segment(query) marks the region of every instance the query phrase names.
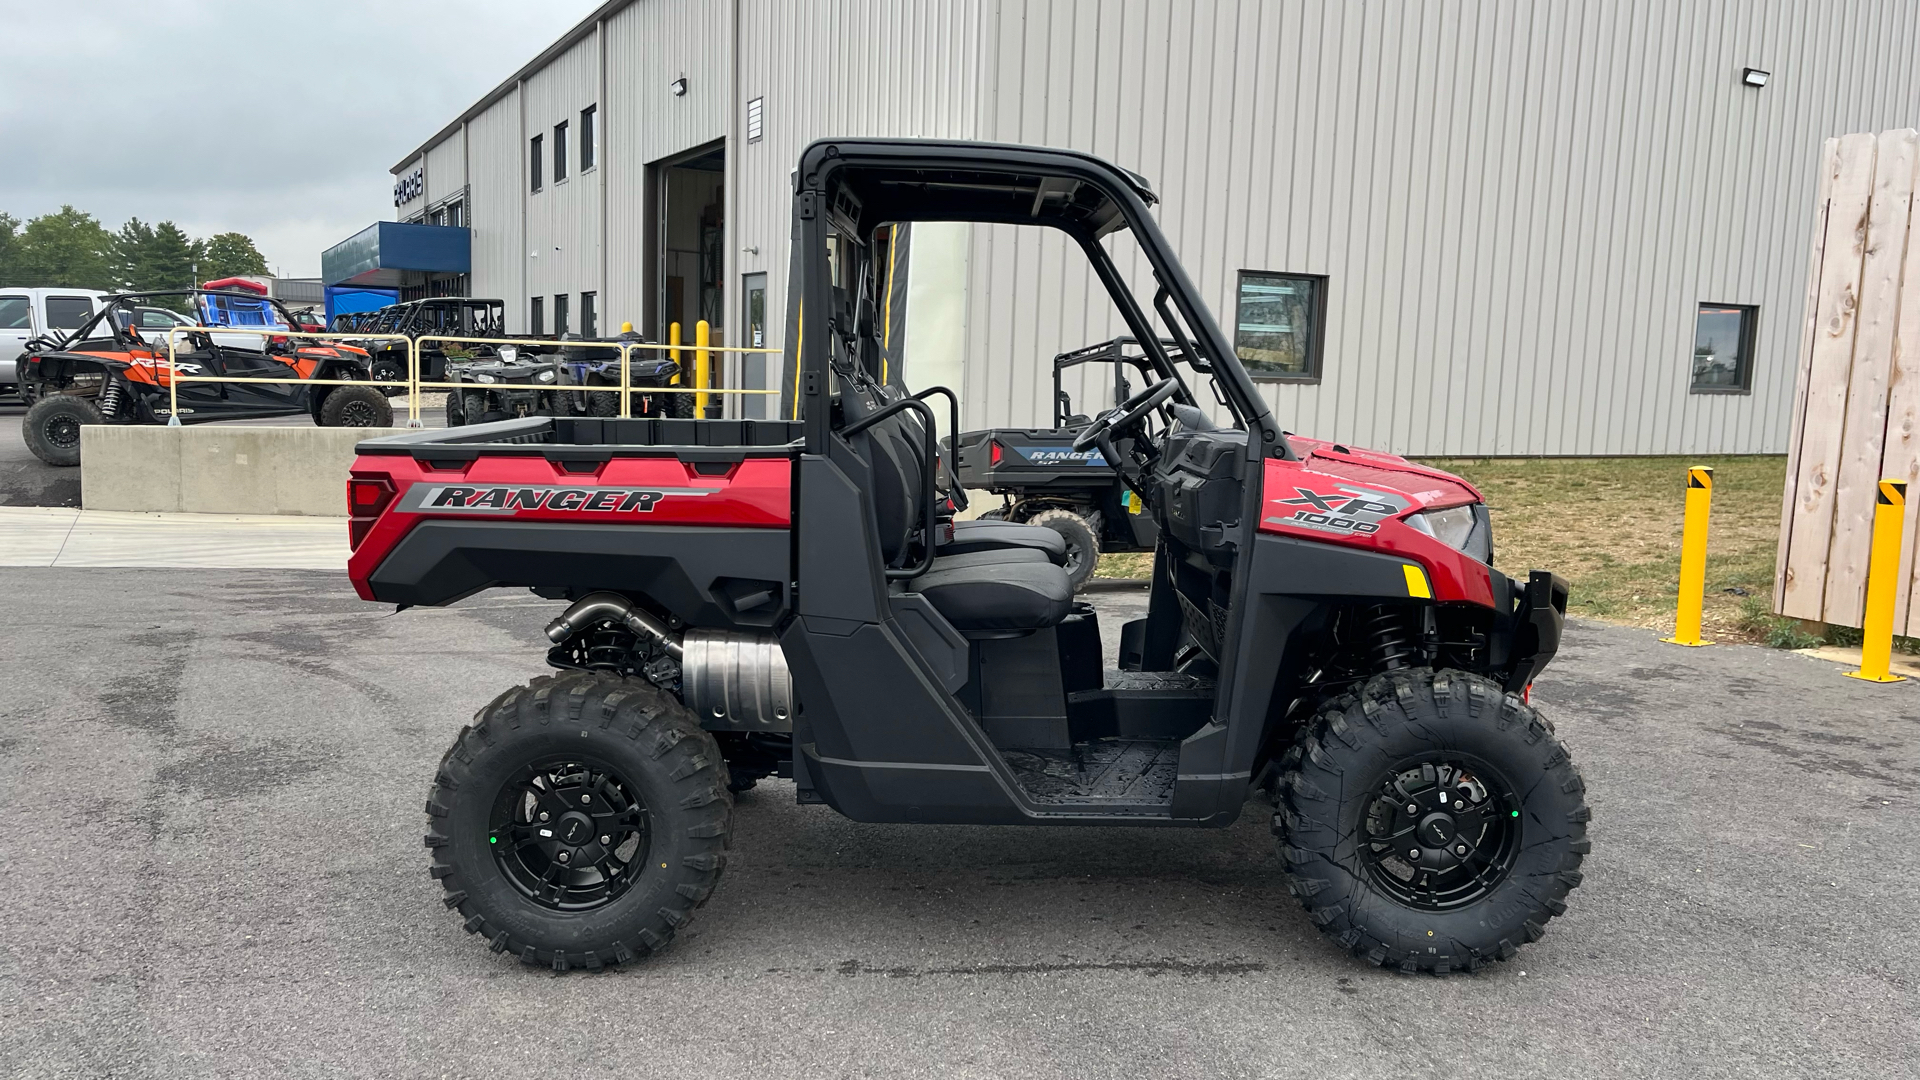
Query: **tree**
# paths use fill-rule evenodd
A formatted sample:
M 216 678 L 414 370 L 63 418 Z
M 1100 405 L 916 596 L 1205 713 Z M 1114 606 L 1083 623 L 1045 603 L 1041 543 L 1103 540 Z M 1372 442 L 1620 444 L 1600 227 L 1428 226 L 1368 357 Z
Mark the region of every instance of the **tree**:
M 16 263 L 18 251 L 18 231 L 20 222 L 9 214 L 0 211 L 0 286 L 7 286 L 23 284 L 18 278 Z
M 108 290 L 114 283 L 114 237 L 92 216 L 64 204 L 60 211 L 31 219 L 11 247 L 15 249 L 14 273 L 27 284 Z
M 143 288 L 149 275 L 149 252 L 154 240 L 154 229 L 136 217 L 128 220 L 114 236 L 114 270 L 117 287 L 128 289 Z
M 233 276 L 264 276 L 269 274 L 269 266 L 248 235 L 236 232 L 222 232 L 205 241 L 202 268 L 204 281 Z

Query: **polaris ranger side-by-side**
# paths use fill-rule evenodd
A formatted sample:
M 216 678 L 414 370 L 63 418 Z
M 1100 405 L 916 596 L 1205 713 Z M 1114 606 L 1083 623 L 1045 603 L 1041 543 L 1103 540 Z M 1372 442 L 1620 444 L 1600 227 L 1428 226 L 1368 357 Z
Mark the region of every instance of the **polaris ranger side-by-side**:
M 1470 484 L 1400 458 L 1287 436 L 1277 425 L 1147 210 L 1154 197 L 1142 178 L 1078 152 L 981 144 L 840 139 L 809 146 L 795 171 L 790 388 L 797 420 L 531 418 L 365 441 L 349 481 L 351 580 L 365 600 L 442 605 L 494 586 L 525 586 L 566 606 L 547 627 L 555 673 L 503 692 L 459 732 L 426 797 L 431 871 L 469 932 L 524 961 L 560 970 L 632 962 L 664 947 L 713 891 L 726 862 L 734 792 L 767 775 L 791 776 L 798 798 L 867 822 L 1225 827 L 1265 788 L 1288 885 L 1324 934 L 1357 956 L 1404 971 L 1468 970 L 1512 955 L 1564 910 L 1588 846 L 1582 778 L 1528 691 L 1559 645 L 1567 587 L 1549 572 L 1514 581 L 1493 569 L 1486 508 Z M 1055 534 L 1034 525 L 946 520 L 929 386 L 913 396 L 879 379 L 871 241 L 886 224 L 920 219 L 1057 228 L 1078 246 L 1144 353 L 1153 380 L 1074 436 L 1112 463 L 1159 527 L 1147 614 L 1120 627 L 1118 669 L 1104 669 L 1097 611 L 1074 600 Z M 1136 244 L 1154 292 L 1137 296 L 1108 248 Z M 1217 392 L 1225 419 L 1203 412 L 1175 357 Z

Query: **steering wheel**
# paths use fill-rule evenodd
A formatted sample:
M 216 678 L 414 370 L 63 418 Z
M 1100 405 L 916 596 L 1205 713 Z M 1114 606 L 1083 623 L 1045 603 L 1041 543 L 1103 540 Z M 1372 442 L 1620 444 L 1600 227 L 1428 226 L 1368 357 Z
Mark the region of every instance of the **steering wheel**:
M 1149 386 L 1120 405 L 1104 413 L 1074 438 L 1072 446 L 1076 452 L 1083 452 L 1102 443 L 1113 435 L 1123 433 L 1139 423 L 1178 391 L 1179 384 L 1176 379 L 1169 377 Z

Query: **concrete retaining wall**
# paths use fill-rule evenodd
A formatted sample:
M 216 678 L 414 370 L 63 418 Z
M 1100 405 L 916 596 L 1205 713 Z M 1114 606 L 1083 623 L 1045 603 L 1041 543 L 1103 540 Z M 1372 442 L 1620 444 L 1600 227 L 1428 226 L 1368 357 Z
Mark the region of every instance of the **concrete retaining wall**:
M 196 426 L 180 427 L 102 425 L 82 428 L 82 506 L 89 510 L 265 515 L 345 516 L 345 485 L 358 441 L 406 429 L 324 428 L 313 426 Z

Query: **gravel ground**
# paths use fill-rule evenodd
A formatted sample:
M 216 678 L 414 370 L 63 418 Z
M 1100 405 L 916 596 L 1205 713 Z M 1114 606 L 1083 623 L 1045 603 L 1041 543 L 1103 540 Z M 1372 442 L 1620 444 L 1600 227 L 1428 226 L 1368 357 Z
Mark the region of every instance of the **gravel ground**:
M 1920 686 L 1858 684 L 1827 663 L 1750 647 L 1676 650 L 1643 631 L 1578 622 L 1538 694 L 1589 779 L 1594 851 L 1569 913 L 1515 961 L 1471 977 L 1400 977 L 1352 961 L 1320 938 L 1282 886 L 1261 804 L 1225 831 L 875 826 L 793 803 L 791 785 L 769 781 L 738 802 L 733 863 L 714 898 L 665 956 L 628 971 L 557 976 L 494 955 L 459 929 L 426 873 L 421 804 L 435 763 L 462 721 L 504 687 L 541 672 L 538 630 L 557 605 L 503 593 L 400 615 L 357 601 L 340 576 L 293 572 L 0 570 L 6 693 L 0 696 L 0 924 L 0 1076 L 54 1076 L 872 1076 L 876 1077 L 1907 1076 L 1920 1056 L 1920 962 L 1911 946 L 1920 916 L 1920 823 L 1912 778 L 1920 741 Z M 1093 597 L 1115 621 L 1139 594 L 1101 591 Z

